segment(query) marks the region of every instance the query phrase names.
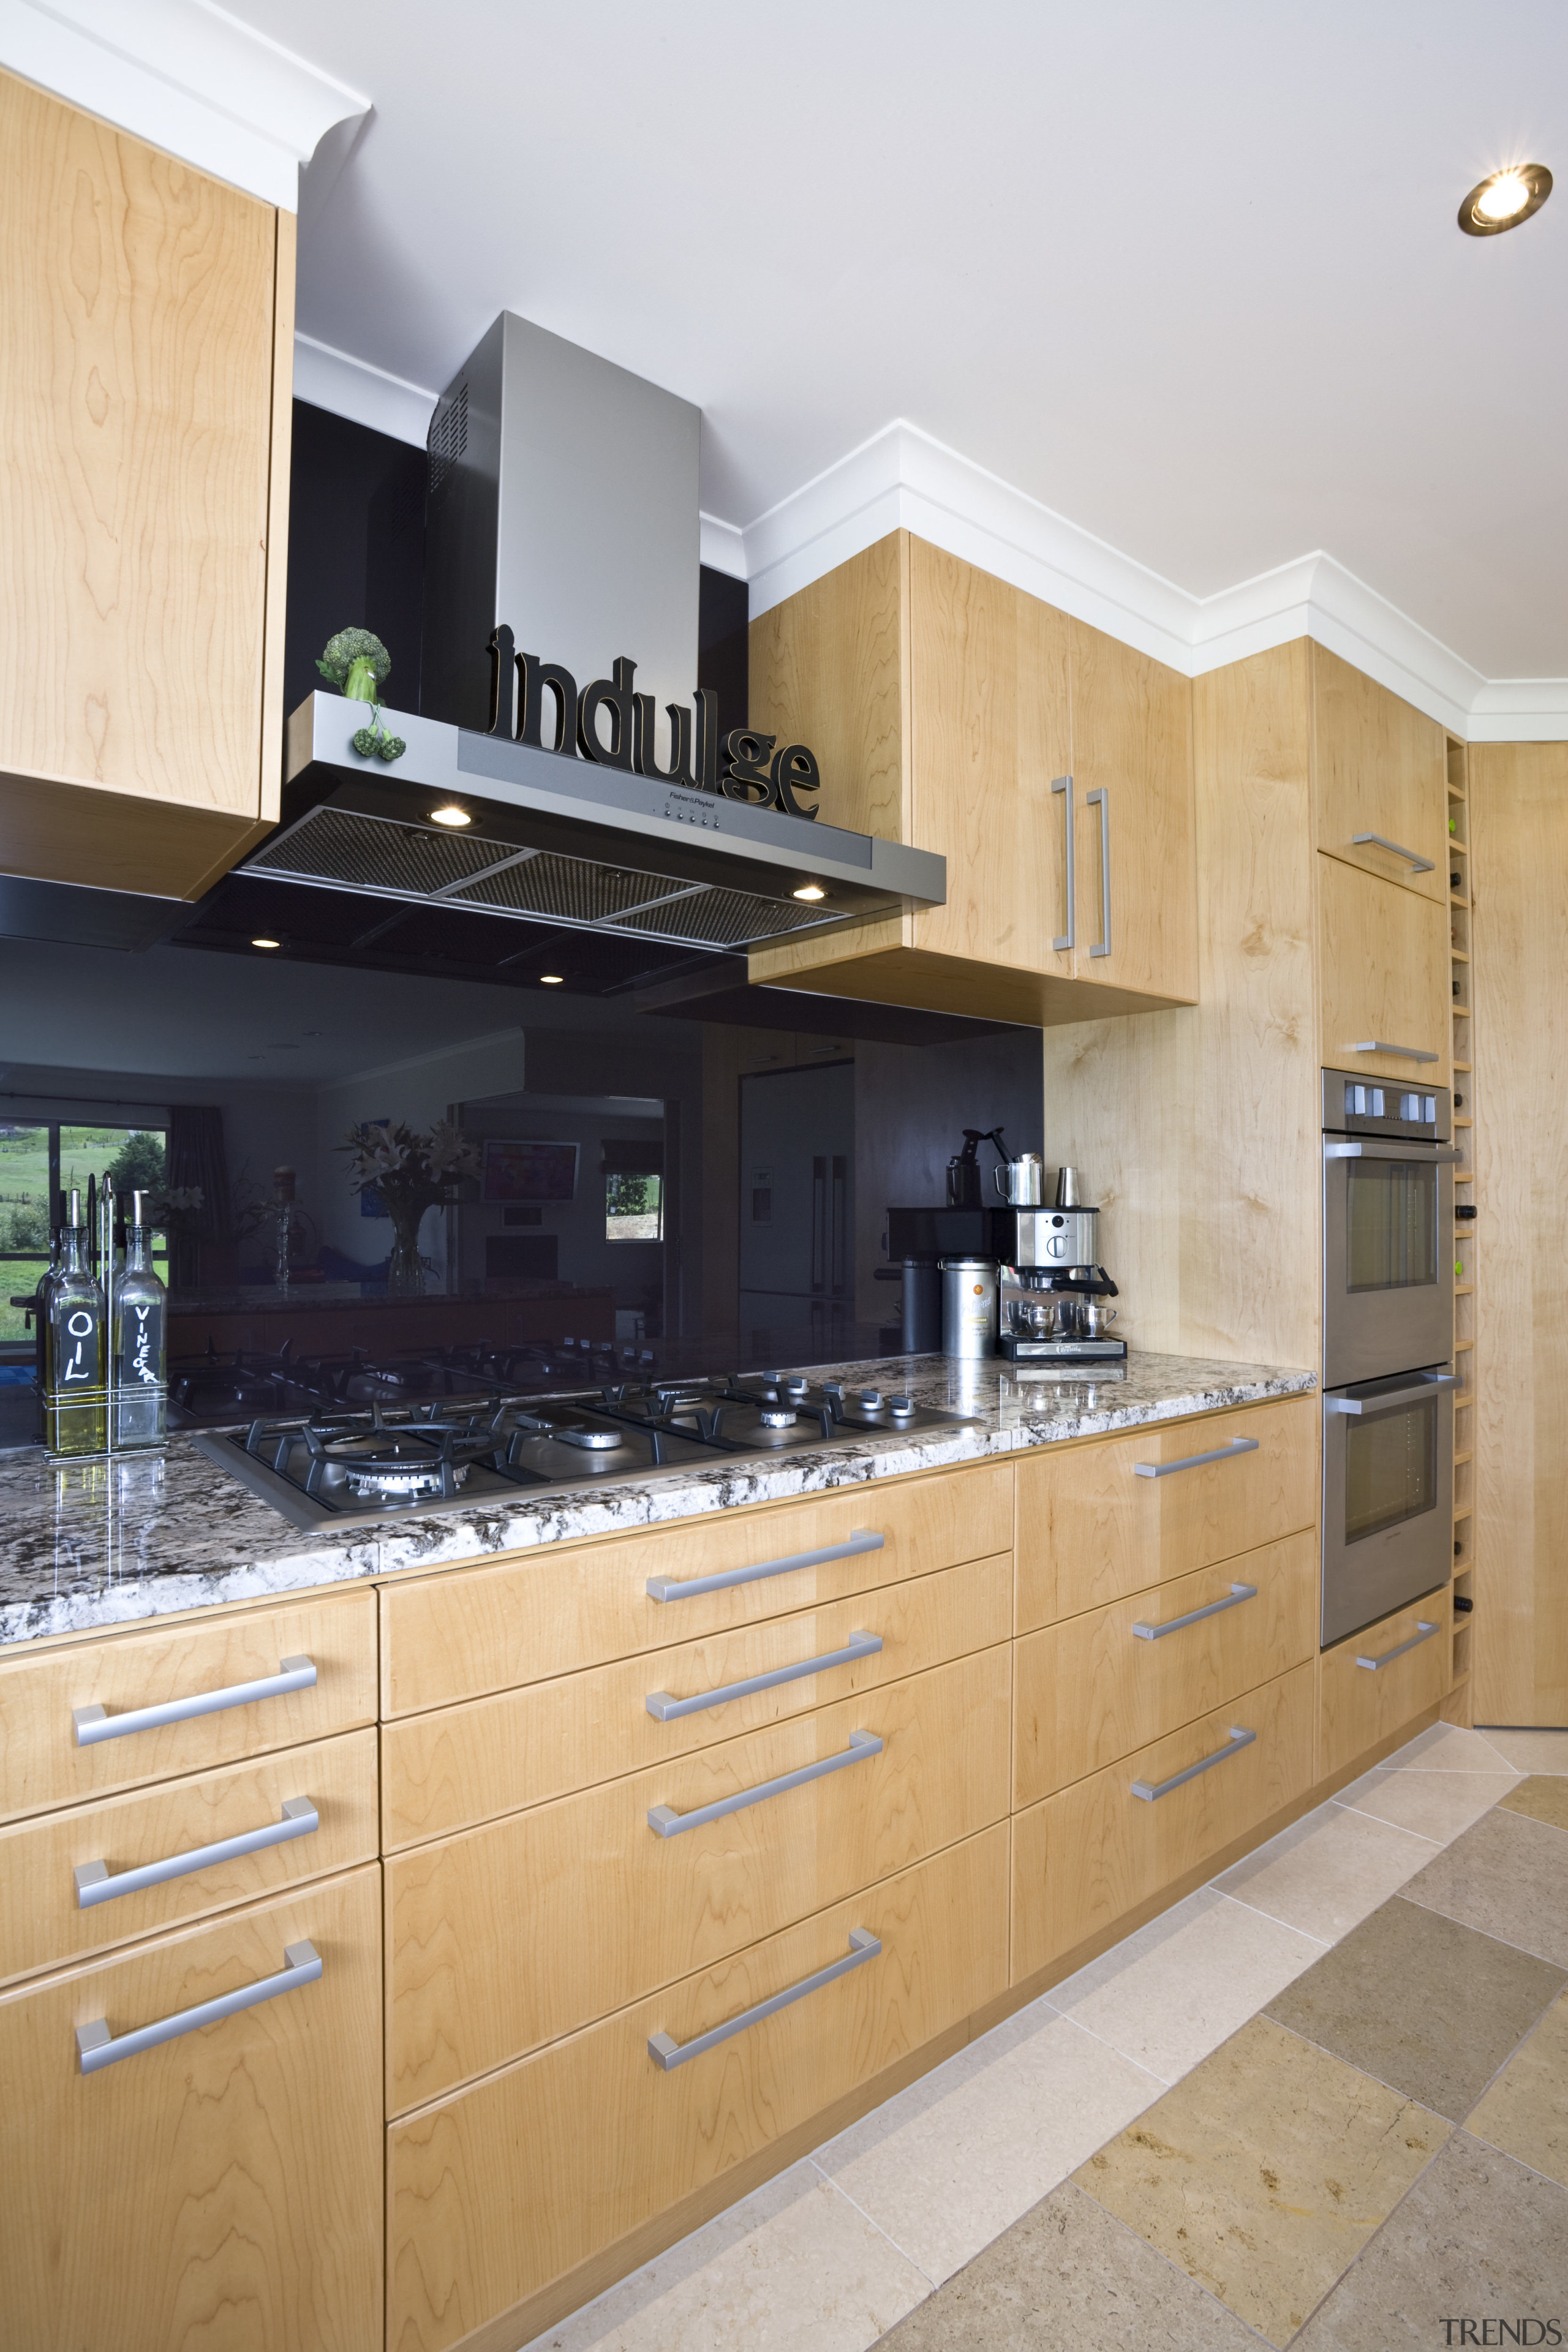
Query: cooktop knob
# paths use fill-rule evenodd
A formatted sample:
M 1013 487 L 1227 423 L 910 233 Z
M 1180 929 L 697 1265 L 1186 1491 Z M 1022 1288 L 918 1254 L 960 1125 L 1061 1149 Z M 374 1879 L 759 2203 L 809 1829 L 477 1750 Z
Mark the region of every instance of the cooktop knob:
M 906 1394 L 896 1394 L 889 1397 L 889 1403 L 890 1411 L 896 1415 L 907 1414 L 914 1410 L 914 1400 Z
M 793 1376 L 784 1383 L 785 1391 L 792 1396 L 803 1396 L 806 1391 L 808 1384 L 806 1380 L 800 1376 Z
M 881 1391 L 874 1388 L 866 1388 L 858 1391 L 858 1402 L 864 1407 L 870 1409 L 879 1408 L 882 1402 Z

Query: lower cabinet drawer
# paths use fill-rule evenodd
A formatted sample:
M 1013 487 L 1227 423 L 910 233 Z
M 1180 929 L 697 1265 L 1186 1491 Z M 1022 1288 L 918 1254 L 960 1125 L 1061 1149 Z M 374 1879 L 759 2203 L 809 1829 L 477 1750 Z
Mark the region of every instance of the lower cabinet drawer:
M 4 2341 L 32 2352 L 378 2352 L 382 2342 L 383 2129 L 379 2107 L 380 1969 L 376 1871 L 373 1866 L 0 1997 L 0 2280 L 4 2280 Z M 247 1990 L 261 1998 L 205 2025 L 182 2013 Z M 174 2033 L 144 2048 L 123 2043 L 161 2023 Z
M 1123 1760 L 1016 1815 L 1013 1824 L 1012 1978 L 1020 1981 L 1114 1923 L 1309 1790 L 1312 1782 L 1315 1665 L 1310 1661 Z
M 388 2133 L 388 2344 L 395 2352 L 440 2352 L 827 2106 L 994 1998 L 1005 1986 L 1006 1826 L 1002 1823 L 390 2128 Z M 655 2036 L 668 2055 L 711 2035 L 712 2045 L 665 2069 L 648 2051 Z M 786 2003 L 750 2023 L 748 2013 L 783 1995 Z
M 1316 1536 L 1310 1530 L 1105 1607 L 1061 1622 L 1019 1639 L 1016 1650 L 1015 1807 L 1021 1809 L 1311 1657 L 1318 1624 L 1319 1566 Z
M 382 1590 L 382 1716 L 390 1719 L 725 1631 L 1012 1549 L 1014 1466 L 1001 1460 L 888 1482 L 874 1482 L 768 1508 L 724 1509 L 669 1528 L 571 1548 L 543 1547 L 511 1562 L 386 1584 Z
M 399 2114 L 886 1877 L 1007 1814 L 1010 1653 L 1007 1644 L 587 1792 L 386 1860 L 388 2113 Z
M 384 1846 L 389 1852 L 632 1772 L 1008 1640 L 1013 1618 L 1011 1553 L 879 1588 L 835 1602 L 387 1725 L 382 1735 Z M 706 1693 L 715 1703 L 689 1712 L 693 1698 Z M 734 1692 L 756 1677 L 768 1686 Z M 817 1672 L 799 1671 L 815 1659 L 824 1662 Z
M 0 1832 L 0 1982 L 52 1968 L 100 1950 L 377 1857 L 376 1732 L 368 1729 L 137 1792 L 45 1815 Z M 136 1877 L 174 1865 L 174 1874 L 138 1886 Z
M 1318 1775 L 1326 1779 L 1346 1768 L 1416 1716 L 1439 1703 L 1447 1687 L 1447 1664 L 1450 1650 L 1451 1591 L 1446 1588 L 1325 1652 L 1321 1658 Z

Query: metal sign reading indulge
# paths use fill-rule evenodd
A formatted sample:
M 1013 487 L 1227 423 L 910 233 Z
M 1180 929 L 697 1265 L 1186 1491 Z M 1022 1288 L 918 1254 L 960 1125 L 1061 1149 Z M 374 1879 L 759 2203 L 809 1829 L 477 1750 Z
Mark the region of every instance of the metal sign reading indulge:
M 512 629 L 500 624 L 489 638 L 491 675 L 489 733 L 665 783 L 812 820 L 819 814 L 814 801 L 805 805 L 800 795 L 816 795 L 822 782 L 815 754 L 804 744 L 779 745 L 776 737 L 741 728 L 719 738 L 716 695 L 710 689 L 696 689 L 693 709 L 668 703 L 670 760 L 666 767 L 657 758 L 655 698 L 632 688 L 637 663 L 622 656 L 612 664 L 612 677 L 595 679 L 581 689 L 563 666 L 516 649 Z M 689 813 L 671 797 L 666 814 L 685 817 Z

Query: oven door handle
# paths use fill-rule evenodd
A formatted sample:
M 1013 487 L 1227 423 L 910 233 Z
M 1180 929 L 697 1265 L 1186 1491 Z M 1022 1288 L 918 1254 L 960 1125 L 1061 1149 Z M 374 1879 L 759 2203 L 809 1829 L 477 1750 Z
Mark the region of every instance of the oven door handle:
M 1329 1395 L 1324 1398 L 1324 1412 L 1357 1416 L 1424 1401 L 1444 1387 L 1458 1385 L 1458 1375 L 1442 1373 L 1422 1375 L 1423 1385 L 1402 1390 L 1387 1395 L 1362 1400 Z
M 1357 1158 L 1393 1160 L 1420 1160 L 1424 1164 L 1440 1165 L 1456 1163 L 1461 1158 L 1458 1150 L 1450 1146 L 1427 1144 L 1425 1140 L 1405 1142 L 1378 1139 L 1325 1140 L 1323 1153 L 1325 1160 L 1346 1160 Z

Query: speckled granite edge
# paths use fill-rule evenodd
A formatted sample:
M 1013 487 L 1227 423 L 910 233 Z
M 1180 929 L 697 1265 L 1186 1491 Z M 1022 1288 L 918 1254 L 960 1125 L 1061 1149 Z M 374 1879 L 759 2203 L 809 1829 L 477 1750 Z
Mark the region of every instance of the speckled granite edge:
M 965 1365 L 933 1357 L 827 1367 L 848 1384 L 896 1378 L 923 1404 L 970 1416 L 968 1425 L 867 1439 L 840 1449 L 813 1449 L 696 1474 L 686 1472 L 605 1489 L 420 1518 L 399 1517 L 378 1528 L 302 1536 L 236 1481 L 216 1480 L 212 1465 L 177 1439 L 164 1460 L 92 1472 L 51 1473 L 36 1455 L 0 1464 L 0 1646 L 112 1627 L 203 1607 L 260 1601 L 409 1571 L 463 1566 L 552 1544 L 664 1526 L 722 1510 L 785 1501 L 933 1469 L 1312 1391 L 1317 1381 L 1306 1371 L 1137 1354 L 1121 1372 L 1085 1378 L 1012 1367 L 995 1360 Z

